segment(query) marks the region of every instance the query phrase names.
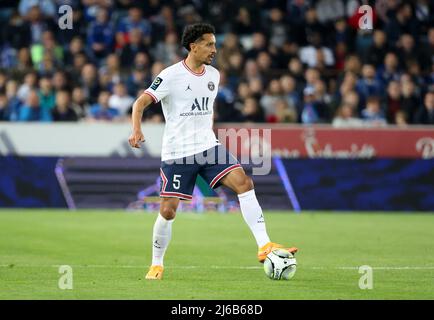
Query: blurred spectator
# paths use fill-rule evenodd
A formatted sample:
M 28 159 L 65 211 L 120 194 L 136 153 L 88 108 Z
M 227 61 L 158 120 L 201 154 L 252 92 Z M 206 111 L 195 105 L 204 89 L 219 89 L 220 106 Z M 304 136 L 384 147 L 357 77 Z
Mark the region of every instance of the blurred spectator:
M 296 123 L 298 119 L 298 114 L 296 108 L 294 107 L 289 106 L 285 99 L 279 99 L 273 102 L 274 104 L 273 109 L 275 110 L 274 114 L 270 116 L 267 118 L 267 122 L 271 122 L 271 123 L 275 122 L 280 123 Z
M 42 77 L 39 81 L 39 87 L 40 89 L 38 90 L 39 104 L 42 110 L 49 113 L 54 108 L 55 104 L 56 95 L 54 91 L 52 86 L 51 79 L 47 77 Z
M 386 109 L 387 114 L 386 112 L 387 119 L 390 123 L 394 123 L 395 116 L 398 111 L 402 110 L 401 101 L 401 91 L 399 82 L 395 81 L 390 81 L 388 86 L 387 88 Z
M 151 64 L 151 60 L 148 54 L 144 52 L 140 52 L 136 54 L 133 65 L 130 67 L 143 70 L 149 70 Z
M 92 64 L 85 64 L 81 70 L 80 84 L 84 91 L 87 99 L 92 103 L 95 101 L 100 89 L 97 74 L 96 67 Z
M 126 82 L 127 90 L 128 94 L 132 96 L 140 89 L 145 89 L 146 84 L 150 83 L 152 80 L 150 77 L 149 73 L 148 73 L 144 70 L 135 68 L 137 69 L 133 69 L 131 73 Z
M 251 96 L 258 100 L 261 98 L 264 90 L 262 81 L 261 80 L 257 78 L 252 78 L 254 79 L 250 79 L 248 83 Z
M 382 83 L 382 87 L 387 87 L 390 81 L 394 80 L 395 81 L 399 80 L 400 75 L 399 68 L 399 62 L 398 58 L 396 54 L 392 52 L 388 52 L 385 57 L 384 60 L 384 65 L 380 66 L 378 70 L 377 71 L 377 77 Z
M 375 96 L 371 96 L 367 98 L 366 104 L 366 108 L 362 110 L 361 115 L 367 125 L 368 124 L 374 126 L 382 126 L 386 124 L 387 124 L 387 122 L 383 112 L 381 109 L 380 98 Z
M 321 35 L 318 31 L 311 34 L 309 41 L 309 45 L 301 48 L 299 54 L 300 59 L 304 63 L 309 67 L 317 67 L 319 63 L 318 58 L 320 53 L 323 55 L 324 62 L 326 66 L 333 66 L 335 62 L 334 59 L 333 53 L 331 49 L 321 44 Z
M 234 108 L 235 94 L 232 89 L 228 84 L 226 74 L 224 71 L 220 73 L 220 82 L 216 99 L 220 105 L 218 109 L 219 117 L 220 121 L 231 121 L 230 118 L 236 116 L 234 113 L 235 112 Z
M 114 28 L 109 19 L 109 14 L 107 10 L 100 7 L 97 12 L 96 19 L 95 21 L 91 23 L 88 29 L 87 39 L 87 43 L 95 59 L 99 60 L 106 57 L 113 49 L 114 43 Z
M 335 69 L 341 71 L 344 69 L 345 65 L 345 61 L 347 54 L 347 47 L 345 43 L 341 42 L 340 42 L 336 45 L 334 54 L 336 59 L 335 64 Z
M 26 18 L 28 22 L 31 35 L 31 43 L 42 43 L 42 35 L 44 31 L 50 30 L 50 26 L 47 20 L 44 19 L 41 12 L 40 7 L 36 5 L 32 6 L 23 13 L 21 13 L 21 16 Z M 26 0 L 22 0 L 23 2 L 27 2 Z
M 142 43 L 145 45 L 149 45 L 151 40 L 151 24 L 147 20 L 143 18 L 143 13 L 141 8 L 137 6 L 132 6 L 128 11 L 128 16 L 122 19 L 117 27 L 116 34 L 116 41 L 118 47 L 122 47 L 130 42 L 131 32 L 134 28 L 140 30 L 142 37 Z
M 36 89 L 37 85 L 37 81 L 38 81 L 36 72 L 32 72 L 25 75 L 24 83 L 19 87 L 17 94 L 18 98 L 23 102 L 27 100 L 28 95 L 30 91 Z
M 328 94 L 327 89 L 326 83 L 322 80 L 317 80 L 314 85 L 315 95 L 316 101 L 317 101 L 325 105 L 326 106 L 330 105 L 332 99 L 330 95 Z
M 304 33 L 300 32 L 303 25 L 305 21 L 305 17 L 310 5 L 309 1 L 303 0 L 299 0 L 295 1 L 287 1 L 288 20 L 292 24 L 293 28 L 291 28 L 292 36 L 297 43 L 301 44 L 304 38 Z
M 334 24 L 334 38 L 332 42 L 336 44 L 345 44 L 346 46 L 350 46 L 350 48 L 348 49 L 353 49 L 351 46 L 352 41 L 353 43 L 353 37 L 350 29 L 345 19 L 342 14 L 341 18 L 337 19 Z
M 351 72 L 357 75 L 358 77 L 361 73 L 362 68 L 362 64 L 360 59 L 357 55 L 353 54 L 349 54 L 351 55 L 348 55 L 345 61 L 344 70 L 344 72 Z
M 282 11 L 279 8 L 275 7 L 269 11 L 268 21 L 266 23 L 268 33 L 270 37 L 270 44 L 278 48 L 282 48 L 285 43 L 287 39 L 288 28 L 287 27 L 287 20 L 286 22 Z
M 46 110 L 42 110 L 40 107 L 39 98 L 36 90 L 31 89 L 28 94 L 25 103 L 21 107 L 19 112 L 18 121 L 52 121 L 51 114 Z
M 280 82 L 276 79 L 273 79 L 269 84 L 265 93 L 260 100 L 260 104 L 263 109 L 265 113 L 265 116 L 267 121 L 270 116 L 275 115 L 276 111 L 275 109 L 276 101 L 279 100 L 283 99 L 283 94 Z
M 87 63 L 89 62 L 87 56 L 83 53 L 78 53 L 74 55 L 73 60 L 73 65 L 68 68 L 68 72 L 71 76 L 71 78 L 74 83 L 75 84 L 80 83 L 80 79 L 82 70 Z
M 315 95 L 315 88 L 312 86 L 308 86 L 303 90 L 304 98 L 304 103 L 301 115 L 301 122 L 304 124 L 313 124 L 317 123 L 326 122 L 327 116 L 327 110 L 325 109 L 325 105 L 317 101 Z
M 404 68 L 407 61 L 411 61 L 413 60 L 418 61 L 422 59 L 422 57 L 420 53 L 419 48 L 415 46 L 415 39 L 409 34 L 402 34 L 400 37 L 398 48 L 398 53 L 400 64 Z
M 102 65 L 99 70 L 99 75 L 101 76 L 103 74 L 107 75 L 108 81 L 112 84 L 108 85 L 111 87 L 114 84 L 121 82 L 124 78 L 121 70 L 120 60 L 117 54 L 111 53 L 113 54 L 109 54 Z
M 261 81 L 262 81 L 262 76 L 260 72 L 257 64 L 255 60 L 251 59 L 249 60 L 247 60 L 244 66 L 243 78 L 244 80 L 248 79 L 252 79 L 255 78 Z
M 156 61 L 156 62 L 152 64 L 151 69 L 151 75 L 152 79 L 156 79 L 154 78 L 166 67 L 162 62 Z
M 130 66 L 132 61 L 134 61 L 135 56 L 140 52 L 146 52 L 147 50 L 146 46 L 142 43 L 142 32 L 139 28 L 130 30 L 129 35 L 129 43 L 122 47 L 120 52 L 120 58 L 122 67 L 126 67 Z
M 29 73 L 33 71 L 33 67 L 31 59 L 30 50 L 27 48 L 22 48 L 18 50 L 16 60 L 15 59 L 15 64 L 12 69 L 9 69 L 12 77 L 18 79 L 23 79 L 27 73 Z
M 0 121 L 8 121 L 10 117 L 9 112 L 10 112 L 9 108 L 8 101 L 6 94 L 0 92 Z
M 89 113 L 89 118 L 95 120 L 103 120 L 108 121 L 112 120 L 120 115 L 117 109 L 112 108 L 109 106 L 110 92 L 106 91 L 101 91 L 98 97 L 98 103 L 91 106 Z
M 256 60 L 256 63 L 264 81 L 268 81 L 271 80 L 272 74 L 271 75 L 272 62 L 270 54 L 264 51 L 259 53 Z
M 21 108 L 22 103 L 17 96 L 18 86 L 18 82 L 14 80 L 9 80 L 6 85 L 6 96 L 8 100 L 8 112 L 7 114 L 9 118 L 8 120 L 13 121 L 17 121 L 19 116 L 20 106 Z
M 308 44 L 313 44 L 312 39 L 315 43 L 319 43 L 317 39 L 315 39 L 315 34 L 320 35 L 323 30 L 323 26 L 318 20 L 317 11 L 312 6 L 306 10 L 305 15 L 305 20 L 297 38 L 299 39 L 299 43 L 302 47 Z
M 80 53 L 86 55 L 85 51 L 86 51 L 84 43 L 81 37 L 77 36 L 75 36 L 71 41 L 68 46 L 69 50 L 65 51 L 64 59 L 64 63 L 67 65 L 73 65 L 74 59 L 75 56 Z
M 232 88 L 235 88 L 240 78 L 240 74 L 242 74 L 243 66 L 243 57 L 241 53 L 234 53 L 229 57 L 228 66 L 226 70 L 223 70 L 223 72 L 226 72 L 227 76 L 228 85 Z
M 372 45 L 368 48 L 365 59 L 364 58 L 365 63 L 376 65 L 380 65 L 384 60 L 386 54 L 388 50 L 387 43 L 387 38 L 386 34 L 383 30 L 379 29 L 378 29 L 374 31 L 373 36 L 373 41 Z
M 251 97 L 248 97 L 245 101 L 244 107 L 243 107 L 242 111 L 243 121 L 246 122 L 253 122 L 258 123 L 265 122 L 265 118 L 263 109 L 260 106 L 258 102 L 255 98 Z
M 365 64 L 362 69 L 362 78 L 357 81 L 356 87 L 358 94 L 359 94 L 363 105 L 368 97 L 371 96 L 383 96 L 383 87 L 382 83 L 376 77 L 376 71 L 374 66 L 370 64 Z
M 299 58 L 295 57 L 297 58 L 291 58 L 288 64 L 289 73 L 296 81 L 296 89 L 299 94 L 302 92 L 305 85 L 305 81 L 303 71 L 303 66 Z
M 119 114 L 122 115 L 126 115 L 127 112 L 133 103 L 135 99 L 131 96 L 129 96 L 127 91 L 125 85 L 121 83 L 119 83 L 114 86 L 113 94 L 110 96 L 109 103 L 110 108 L 112 108 L 118 110 Z
M 245 101 L 247 98 L 252 96 L 252 91 L 251 91 L 248 83 L 246 82 L 240 82 L 238 86 L 237 91 L 236 97 L 234 103 L 234 108 L 237 112 L 241 112 L 244 106 Z
M 231 56 L 242 53 L 237 35 L 233 33 L 227 33 L 224 38 L 223 42 L 221 46 L 217 51 L 216 58 L 217 67 L 221 70 L 226 71 L 230 68 L 230 63 L 229 63 Z
M 359 127 L 363 126 L 363 121 L 355 116 L 354 111 L 354 107 L 348 104 L 342 104 L 338 109 L 336 113 L 336 116 L 333 118 L 332 125 L 337 128 Z
M 348 92 L 343 95 L 342 102 L 343 104 L 351 106 L 355 115 L 361 113 L 361 105 L 359 96 L 357 92 L 353 90 Z
M 285 100 L 289 107 L 295 109 L 299 114 L 301 107 L 301 101 L 299 93 L 297 91 L 296 82 L 295 78 L 292 77 L 288 75 L 285 75 L 280 78 L 280 84 L 282 88 L 282 93 Z
M 69 81 L 65 72 L 60 70 L 61 71 L 57 71 L 53 74 L 51 82 L 53 86 L 56 91 L 65 90 L 70 90 Z
M 422 45 L 421 54 L 421 60 L 420 65 L 424 71 L 429 72 L 430 72 L 431 67 L 434 63 L 434 27 L 430 27 L 427 34 L 427 43 L 426 43 Z
M 418 22 L 414 15 L 413 10 L 410 3 L 406 2 L 402 2 L 398 7 L 395 14 L 390 16 L 390 20 L 388 22 L 385 27 L 386 32 L 389 43 L 393 46 L 397 46 L 400 35 L 406 33 L 412 35 L 413 37 L 417 37 L 419 31 L 418 28 Z
M 355 90 L 356 88 L 357 81 L 357 77 L 354 73 L 349 71 L 345 73 L 342 82 L 339 87 L 339 90 L 336 92 L 335 97 L 336 100 L 340 101 L 340 99 L 348 93 Z
M 77 115 L 73 109 L 72 108 L 71 103 L 70 96 L 68 91 L 59 91 L 56 95 L 56 105 L 54 109 L 52 111 L 52 115 L 53 121 L 62 122 L 77 121 L 78 119 Z
M 40 65 L 43 61 L 44 56 L 50 54 L 55 60 L 56 64 L 62 63 L 63 59 L 63 49 L 61 46 L 57 45 L 54 36 L 52 32 L 47 30 L 42 33 L 42 38 L 41 43 L 37 43 L 31 46 L 31 58 L 34 65 L 40 68 Z
M 84 118 L 89 111 L 89 105 L 87 102 L 83 89 L 79 87 L 75 87 L 72 91 L 72 99 L 71 108 L 72 108 L 79 119 Z
M 414 117 L 415 109 L 421 104 L 420 95 L 416 92 L 416 88 L 414 83 L 409 75 L 407 75 L 407 80 L 404 74 L 401 78 L 401 89 L 402 93 L 401 108 L 406 114 L 407 117 L 407 121 L 412 122 Z
M 317 82 L 321 79 L 321 75 L 318 69 L 314 68 L 307 68 L 305 72 L 305 78 L 306 86 L 309 86 L 314 87 Z
M 7 73 L 0 70 L 0 92 L 4 92 L 5 90 L 8 78 L 7 74 L 5 74 Z
M 238 13 L 233 23 L 233 27 L 232 31 L 237 34 L 242 35 L 248 35 L 254 32 L 256 28 L 249 11 L 247 7 L 241 6 L 238 11 Z
M 265 51 L 267 51 L 267 45 L 266 36 L 261 32 L 254 32 L 252 36 L 252 46 L 245 54 L 245 56 L 246 60 L 251 59 L 256 59 L 259 53 Z
M 345 14 L 345 9 L 344 2 L 341 0 L 318 0 L 320 1 L 316 1 L 316 5 L 315 7 L 316 11 L 318 14 L 318 20 L 320 23 L 324 23 L 335 20 L 344 16 Z
M 225 122 L 241 122 L 242 120 L 240 111 L 241 107 L 238 110 L 235 106 L 235 92 L 228 85 L 225 72 L 220 73 L 221 76 L 220 81 L 219 90 L 217 94 L 215 106 L 214 110 L 215 114 L 214 121 Z M 240 101 L 241 105 L 243 105 L 245 101 Z M 246 83 L 243 83 L 244 86 L 248 87 Z M 249 92 L 245 95 L 247 96 L 251 93 Z
M 395 116 L 394 121 L 393 123 L 400 127 L 404 128 L 407 127 L 408 123 L 408 116 L 404 111 L 400 110 L 401 111 L 396 112 Z
M 429 92 L 425 95 L 424 100 L 424 104 L 418 110 L 415 116 L 415 123 L 418 124 L 430 125 L 434 125 L 434 92 Z
M 52 0 L 20 0 L 19 7 L 19 12 L 21 16 L 25 16 L 29 11 L 32 7 L 37 6 L 40 8 L 41 12 L 44 16 L 54 18 L 57 14 L 56 10 L 56 6 Z
M 4 43 L 17 50 L 23 48 L 28 47 L 32 40 L 32 35 L 29 22 L 25 20 L 25 14 L 20 16 L 17 11 L 13 13 L 5 27 L 2 31 L 2 35 Z

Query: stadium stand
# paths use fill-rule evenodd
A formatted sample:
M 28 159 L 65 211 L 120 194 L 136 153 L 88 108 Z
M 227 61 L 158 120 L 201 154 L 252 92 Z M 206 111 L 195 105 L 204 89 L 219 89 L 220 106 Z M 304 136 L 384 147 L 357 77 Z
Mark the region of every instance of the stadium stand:
M 341 127 L 422 124 L 434 125 L 434 34 L 432 1 L 409 1 L 275 0 L 271 1 L 183 0 L 168 1 L 158 0 L 139 1 L 129 0 L 22 0 L 3 1 L 0 16 L 0 121 L 127 121 L 133 101 L 163 68 L 182 59 L 186 53 L 180 44 L 180 35 L 185 25 L 201 21 L 212 23 L 217 29 L 218 54 L 214 62 L 222 75 L 215 111 L 215 122 L 328 123 Z M 373 31 L 360 30 L 358 24 L 361 14 L 357 11 L 361 4 L 370 4 L 373 9 Z M 60 29 L 58 7 L 65 4 L 73 8 L 73 29 Z M 144 113 L 144 121 L 163 122 L 161 107 L 158 103 Z

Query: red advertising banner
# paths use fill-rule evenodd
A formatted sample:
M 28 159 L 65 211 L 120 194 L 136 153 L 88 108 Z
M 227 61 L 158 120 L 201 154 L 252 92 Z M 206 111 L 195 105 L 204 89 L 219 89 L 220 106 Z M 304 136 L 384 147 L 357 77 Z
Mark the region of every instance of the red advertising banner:
M 395 128 L 338 129 L 327 126 L 285 126 L 279 125 L 255 126 L 242 126 L 238 125 L 233 126 L 227 125 L 216 125 L 216 134 L 221 142 L 227 145 L 228 139 L 235 135 L 242 136 L 242 143 L 237 144 L 236 150 L 237 155 L 251 152 L 252 144 L 259 144 L 263 150 L 271 148 L 271 155 L 279 155 L 284 158 L 415 158 L 429 159 L 434 158 L 434 128 L 426 127 L 418 127 L 401 129 Z M 232 152 L 235 152 L 234 148 L 230 148 Z M 246 142 L 246 137 L 251 140 Z

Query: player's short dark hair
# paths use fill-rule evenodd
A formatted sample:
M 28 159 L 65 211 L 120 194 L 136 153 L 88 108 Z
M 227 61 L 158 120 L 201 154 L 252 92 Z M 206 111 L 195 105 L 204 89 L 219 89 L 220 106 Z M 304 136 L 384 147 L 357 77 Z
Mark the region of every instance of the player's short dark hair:
M 193 43 L 202 37 L 203 35 L 208 33 L 215 34 L 215 29 L 212 25 L 204 23 L 199 23 L 197 24 L 189 25 L 185 27 L 182 37 L 182 46 L 188 50 L 189 51 L 191 50 L 190 45 L 190 43 Z

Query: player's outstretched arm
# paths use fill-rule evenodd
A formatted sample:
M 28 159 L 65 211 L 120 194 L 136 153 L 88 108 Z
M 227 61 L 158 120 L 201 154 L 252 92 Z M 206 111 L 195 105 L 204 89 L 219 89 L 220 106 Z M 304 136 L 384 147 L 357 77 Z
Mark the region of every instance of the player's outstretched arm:
M 132 147 L 136 148 L 140 148 L 140 142 L 145 142 L 144 136 L 141 129 L 141 121 L 144 110 L 153 102 L 152 98 L 148 94 L 144 93 L 134 102 L 132 109 L 132 132 L 129 138 L 129 143 Z

